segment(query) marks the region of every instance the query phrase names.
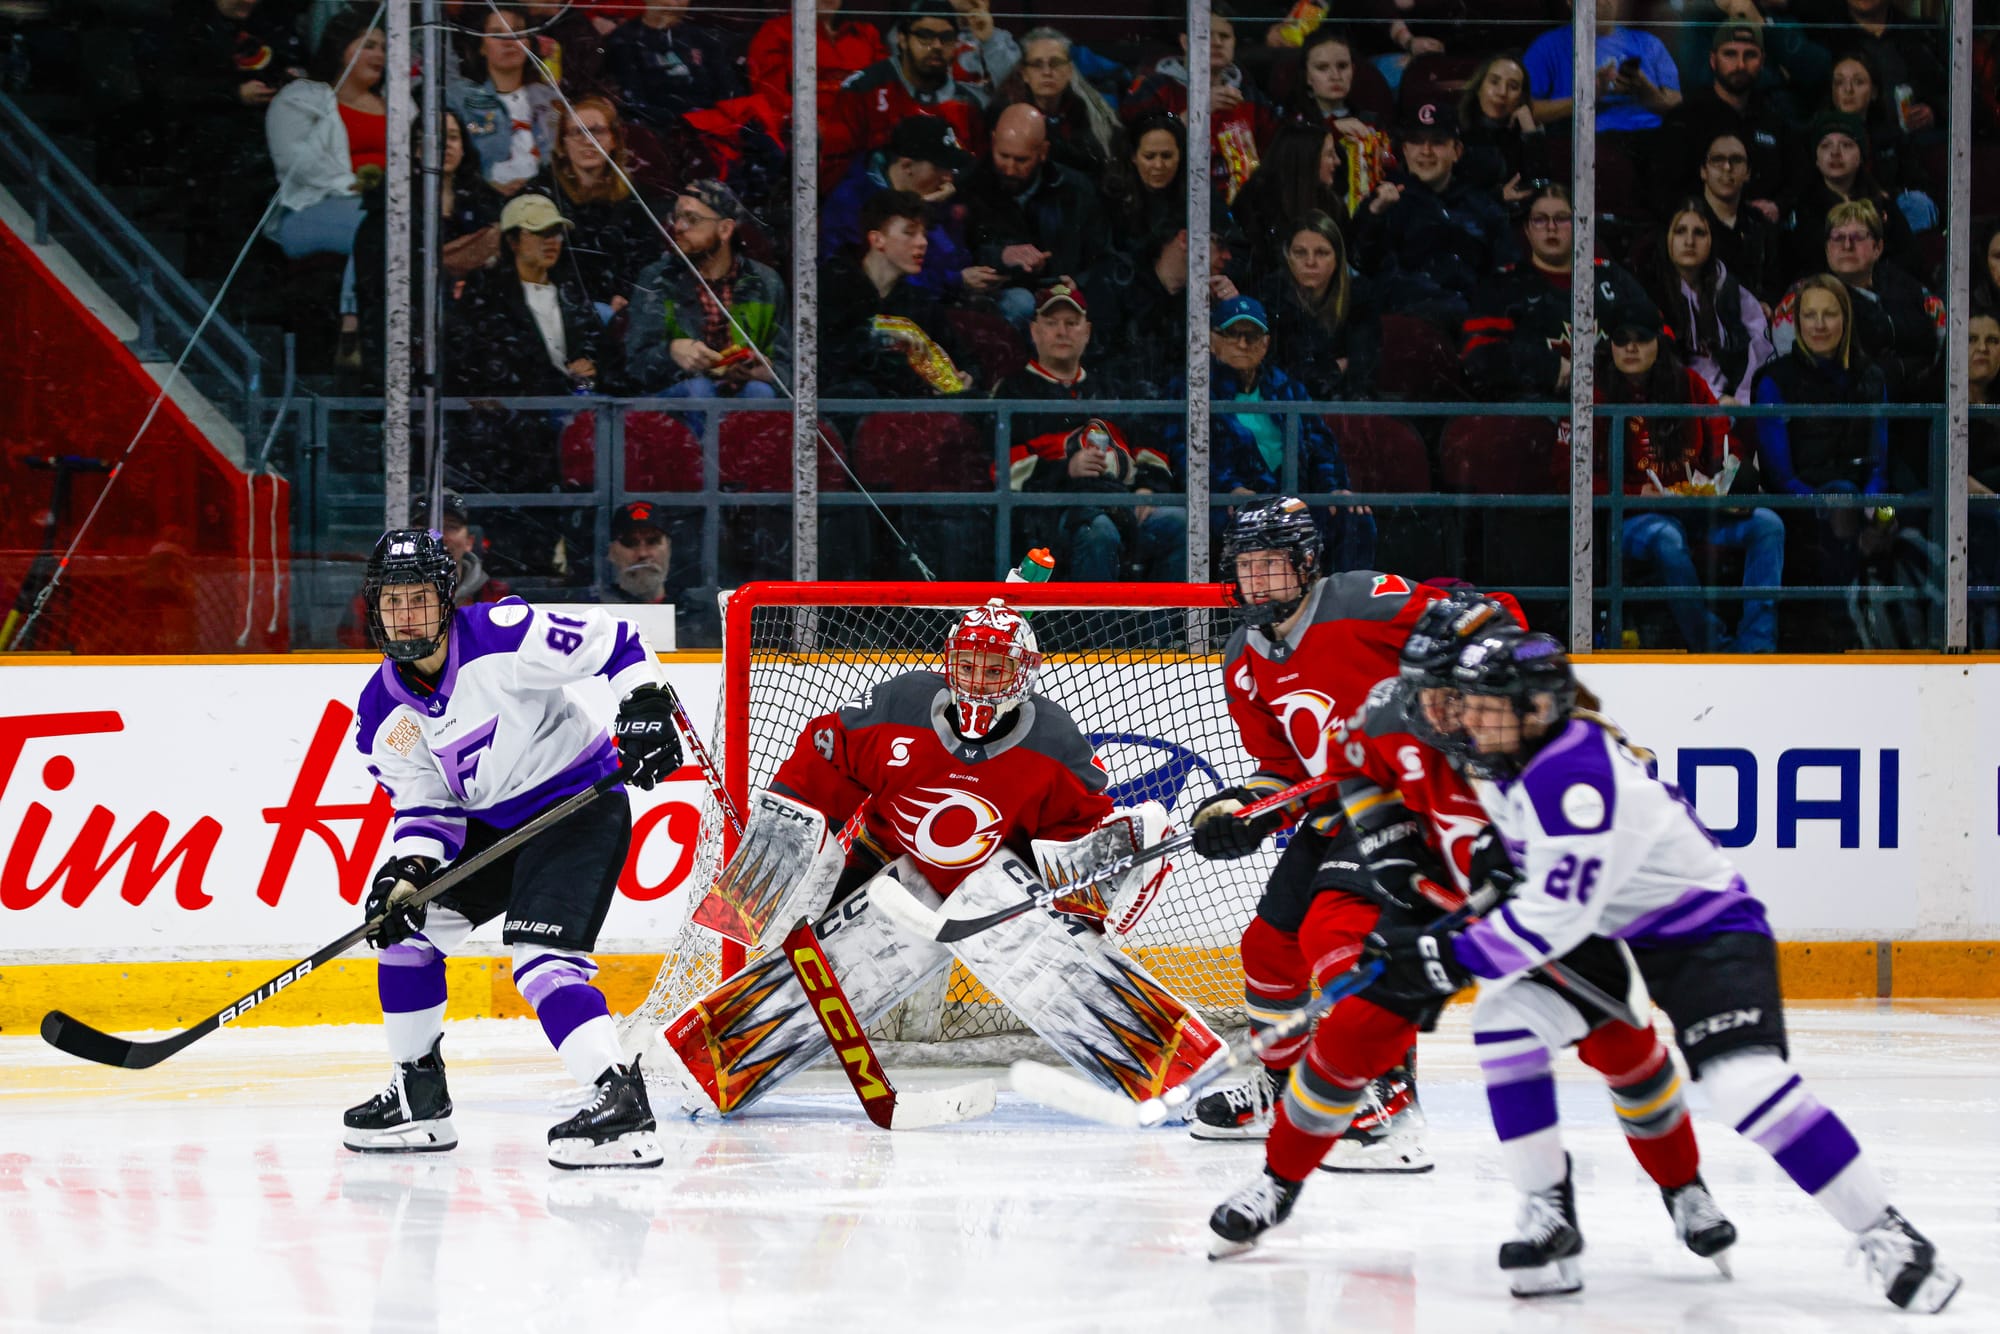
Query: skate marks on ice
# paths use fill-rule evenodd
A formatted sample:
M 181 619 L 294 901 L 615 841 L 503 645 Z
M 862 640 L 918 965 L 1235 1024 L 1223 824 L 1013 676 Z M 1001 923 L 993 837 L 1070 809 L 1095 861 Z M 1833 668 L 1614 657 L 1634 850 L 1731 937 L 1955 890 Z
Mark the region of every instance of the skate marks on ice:
M 1756 1151 L 1705 1119 L 1694 1087 L 1707 1179 L 1742 1231 L 1732 1283 L 1675 1244 L 1667 1214 L 1622 1147 L 1599 1081 L 1566 1061 L 1560 1091 L 1586 1244 L 1583 1294 L 1534 1304 L 1508 1298 L 1493 1257 L 1513 1214 L 1460 1019 L 1426 1042 L 1423 1089 L 1437 1171 L 1419 1178 L 1314 1178 L 1292 1218 L 1251 1255 L 1218 1266 L 1203 1259 L 1206 1211 L 1260 1162 L 1260 1145 L 1195 1143 L 1177 1126 L 1136 1133 L 1075 1122 L 1004 1093 L 988 1119 L 901 1136 L 875 1130 L 832 1071 L 811 1072 L 735 1123 L 662 1115 L 663 1168 L 625 1174 L 556 1172 L 542 1158 L 565 1084 L 534 1024 L 482 1021 L 448 1026 L 460 1149 L 421 1160 L 367 1158 L 339 1148 L 339 1110 L 382 1080 L 379 1033 L 364 1029 L 243 1029 L 152 1072 L 100 1070 L 69 1063 L 31 1038 L 0 1039 L 0 1331 L 89 1328 L 222 1331 L 663 1328 L 937 1330 L 1271 1329 L 1832 1331 L 1877 1330 L 1898 1318 L 1844 1261 L 1845 1238 Z M 1797 1059 L 1875 1153 L 1893 1189 L 1966 1277 L 1966 1290 L 1927 1330 L 2000 1329 L 2000 1134 L 2000 1006 L 1919 1012 L 1870 1006 L 1802 1008 L 1793 1018 Z M 963 1070 L 910 1071 L 910 1083 L 962 1081 Z

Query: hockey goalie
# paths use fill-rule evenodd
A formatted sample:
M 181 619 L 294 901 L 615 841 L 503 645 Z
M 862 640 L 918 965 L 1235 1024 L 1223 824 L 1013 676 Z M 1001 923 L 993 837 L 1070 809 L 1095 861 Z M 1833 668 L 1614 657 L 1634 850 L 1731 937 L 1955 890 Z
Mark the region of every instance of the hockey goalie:
M 997 598 L 963 616 L 947 637 L 943 674 L 922 669 L 898 674 L 807 724 L 767 789 L 754 793 L 742 841 L 695 918 L 753 946 L 773 943 L 801 915 L 813 920 L 831 966 L 863 1025 L 871 1024 L 956 960 L 1029 1027 L 1090 1078 L 1137 1101 L 1161 1094 L 1222 1053 L 1223 1044 L 1201 1018 L 1117 945 L 1158 898 L 1167 870 L 1160 862 L 1136 867 L 1120 881 L 1059 893 L 1052 903 L 945 945 L 896 923 L 885 897 L 901 894 L 952 917 L 975 918 L 1015 904 L 1043 884 L 1058 890 L 1168 834 L 1166 811 L 1156 802 L 1116 810 L 1106 795 L 1110 779 L 1070 714 L 1034 689 L 1042 658 L 1028 621 Z M 679 1059 L 683 1083 L 719 1113 L 738 1113 L 829 1051 L 829 1044 L 781 950 L 772 950 L 672 1019 L 661 1043 Z M 858 813 L 850 847 L 838 835 Z

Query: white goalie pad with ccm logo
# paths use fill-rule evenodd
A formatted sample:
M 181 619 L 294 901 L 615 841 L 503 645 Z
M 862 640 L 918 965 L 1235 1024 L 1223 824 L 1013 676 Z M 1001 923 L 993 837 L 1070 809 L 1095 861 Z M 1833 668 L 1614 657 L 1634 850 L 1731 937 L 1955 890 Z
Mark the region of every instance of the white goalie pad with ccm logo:
M 845 851 L 820 810 L 764 789 L 754 793 L 741 842 L 719 879 L 695 913 L 696 922 L 752 947 L 763 944 L 767 934 L 784 932 L 801 916 L 814 919 L 824 912 L 845 861 Z
M 1099 920 L 1107 931 L 1122 936 L 1134 928 L 1157 899 L 1173 863 L 1160 861 L 1135 866 L 1116 880 L 1089 886 L 1079 883 L 1109 864 L 1133 855 L 1173 834 L 1167 810 L 1157 801 L 1146 801 L 1135 807 L 1117 809 L 1090 833 L 1072 841 L 1033 840 L 1031 846 L 1042 881 L 1056 892 L 1055 911 Z

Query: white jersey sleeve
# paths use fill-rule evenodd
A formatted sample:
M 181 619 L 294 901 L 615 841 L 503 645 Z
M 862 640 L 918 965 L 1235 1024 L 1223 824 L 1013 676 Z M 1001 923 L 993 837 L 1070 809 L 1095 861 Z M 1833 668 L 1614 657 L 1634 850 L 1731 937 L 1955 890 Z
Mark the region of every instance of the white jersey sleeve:
M 545 689 L 602 675 L 608 679 L 615 698 L 622 699 L 637 685 L 662 683 L 657 659 L 635 625 L 600 608 L 581 609 L 581 614 L 531 607 L 525 633 L 514 658 L 518 685 L 530 689 Z

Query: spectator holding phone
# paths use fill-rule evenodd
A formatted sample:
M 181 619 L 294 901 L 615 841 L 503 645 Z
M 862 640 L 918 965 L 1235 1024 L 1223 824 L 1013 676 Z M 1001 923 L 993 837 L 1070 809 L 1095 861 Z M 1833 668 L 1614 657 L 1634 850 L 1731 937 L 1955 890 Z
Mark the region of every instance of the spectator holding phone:
M 1034 289 L 1054 275 L 1087 275 L 1106 246 L 1106 230 L 1096 190 L 1084 175 L 1050 161 L 1046 119 L 1032 104 L 1018 103 L 1007 107 L 995 121 L 987 160 L 974 171 L 966 187 L 969 235 L 977 262 L 1000 272 L 1005 286 L 995 295 L 1003 315 L 1022 327 L 1034 313 Z
M 736 250 L 735 235 L 746 215 L 735 194 L 720 181 L 706 180 L 690 184 L 672 209 L 671 224 L 679 253 L 670 253 L 644 269 L 637 279 L 626 335 L 627 375 L 639 392 L 689 398 L 774 398 L 779 392 L 776 376 L 790 382 L 792 342 L 786 288 L 773 269 Z

